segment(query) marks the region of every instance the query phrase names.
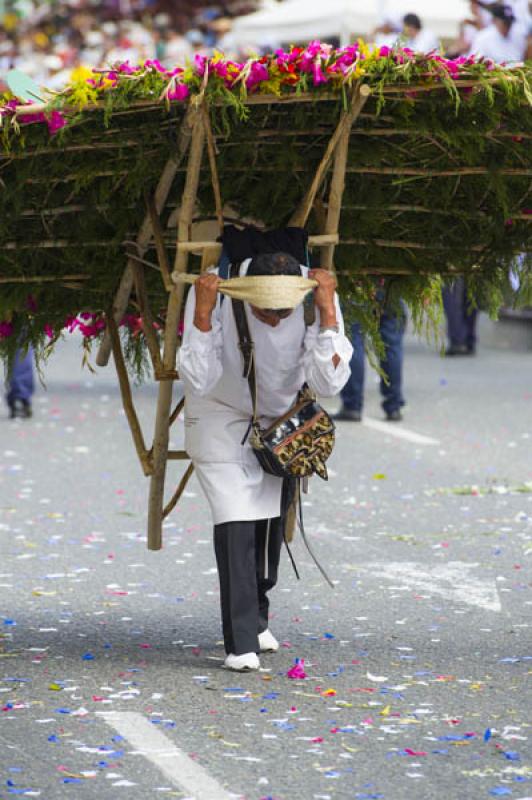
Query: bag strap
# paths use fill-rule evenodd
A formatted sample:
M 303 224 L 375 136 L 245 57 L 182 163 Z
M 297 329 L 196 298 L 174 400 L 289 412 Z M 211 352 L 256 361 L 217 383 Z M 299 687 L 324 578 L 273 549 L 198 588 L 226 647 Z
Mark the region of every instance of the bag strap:
M 250 334 L 246 312 L 243 301 L 231 299 L 239 340 L 239 346 L 242 353 L 244 364 L 243 377 L 247 378 L 252 399 L 253 413 L 251 422 L 241 443 L 244 444 L 253 425 L 257 423 L 257 397 L 255 367 L 255 357 L 254 344 Z M 300 532 L 306 549 L 322 575 L 330 587 L 334 589 L 334 585 L 319 562 L 308 541 L 304 527 L 301 491 L 301 481 L 296 478 L 298 497 L 298 520 Z M 286 538 L 283 519 L 283 537 L 297 580 L 300 577 L 290 548 Z
M 250 426 L 256 423 L 257 419 L 257 394 L 255 364 L 255 356 L 254 343 L 251 337 L 244 302 L 239 300 L 232 299 L 232 306 L 239 339 L 239 347 L 241 351 L 243 359 L 243 377 L 247 379 L 250 391 L 252 403 L 252 420 Z M 246 434 L 246 438 L 250 430 Z

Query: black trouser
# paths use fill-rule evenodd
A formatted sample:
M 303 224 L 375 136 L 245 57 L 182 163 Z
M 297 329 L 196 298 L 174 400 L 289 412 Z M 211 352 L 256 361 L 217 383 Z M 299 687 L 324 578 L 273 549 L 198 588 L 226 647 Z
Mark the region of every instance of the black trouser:
M 259 652 L 258 635 L 268 627 L 269 602 L 267 593 L 277 582 L 280 553 L 283 540 L 283 528 L 281 517 L 268 520 L 228 522 L 214 526 L 214 544 L 220 583 L 221 609 L 225 652 L 239 655 L 250 652 Z

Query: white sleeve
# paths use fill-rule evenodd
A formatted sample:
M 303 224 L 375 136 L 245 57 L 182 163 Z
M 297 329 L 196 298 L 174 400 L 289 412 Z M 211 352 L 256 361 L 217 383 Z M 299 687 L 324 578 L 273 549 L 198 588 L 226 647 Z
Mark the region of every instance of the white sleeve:
M 343 318 L 337 295 L 335 294 L 336 317 L 339 327 L 339 332 L 329 331 L 319 332 L 320 325 L 319 310 L 316 308 L 316 319 L 313 325 L 307 328 L 304 344 L 304 365 L 305 379 L 309 386 L 319 395 L 327 397 L 337 394 L 344 386 L 350 375 L 350 361 L 353 351 L 351 344 L 345 335 Z M 333 361 L 335 354 L 340 358 L 339 362 L 335 368 Z
M 220 296 L 218 296 L 217 305 L 211 316 L 211 330 L 207 332 L 200 331 L 194 324 L 195 302 L 195 290 L 193 285 L 189 291 L 185 308 L 183 341 L 179 353 L 178 371 L 185 385 L 185 391 L 189 390 L 201 396 L 209 394 L 220 379 L 223 371 L 222 362 L 223 339 L 220 315 Z

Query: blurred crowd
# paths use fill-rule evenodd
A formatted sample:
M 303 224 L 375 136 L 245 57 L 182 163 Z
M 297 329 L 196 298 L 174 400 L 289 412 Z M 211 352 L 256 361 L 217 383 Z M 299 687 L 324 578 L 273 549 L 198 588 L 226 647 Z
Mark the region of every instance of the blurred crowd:
M 499 63 L 517 63 L 532 58 L 532 4 L 527 0 L 506 0 L 506 2 L 488 2 L 484 0 L 471 0 L 469 7 L 469 15 L 460 23 L 457 37 L 455 41 L 444 46 L 433 32 L 425 28 L 419 16 L 415 14 L 407 14 L 402 18 L 389 17 L 384 19 L 382 25 L 373 33 L 376 44 L 392 46 L 398 41 L 415 51 L 428 52 L 442 48 L 447 56 L 452 57 L 475 55 L 487 57 Z
M 263 5 L 259 0 L 231 0 L 209 4 L 191 0 L 60 0 L 52 2 L 26 0 L 22 10 L 17 4 L 5 3 L 0 33 L 0 79 L 11 68 L 20 69 L 41 84 L 53 89 L 60 89 L 76 72 L 124 61 L 137 64 L 147 59 L 158 59 L 163 65 L 171 68 L 192 59 L 197 52 L 208 56 L 218 49 L 233 57 L 243 58 L 262 49 L 250 42 L 244 50 L 235 44 L 231 31 L 235 19 Z M 504 3 L 471 0 L 469 8 L 464 0 L 464 11 L 468 16 L 460 23 L 456 41 L 442 43 L 434 33 L 426 28 L 418 15 L 410 13 L 398 18 L 386 17 L 375 31 L 367 32 L 367 38 L 379 45 L 401 44 L 417 51 L 441 50 L 450 57 L 473 54 L 489 57 L 498 62 L 513 63 L 532 57 L 531 12 L 528 0 L 508 0 Z M 282 46 L 290 43 L 277 41 L 269 46 Z
M 129 60 L 130 64 L 138 64 L 147 59 L 157 59 L 164 65 L 172 68 L 189 60 L 198 52 L 211 55 L 222 36 L 229 30 L 235 17 L 256 10 L 257 0 L 230 0 L 211 4 L 188 0 L 65 0 L 44 3 L 34 0 L 24 6 L 24 14 L 10 9 L 0 17 L 0 78 L 9 69 L 18 68 L 42 84 L 54 90 L 63 86 L 77 69 L 98 67 Z

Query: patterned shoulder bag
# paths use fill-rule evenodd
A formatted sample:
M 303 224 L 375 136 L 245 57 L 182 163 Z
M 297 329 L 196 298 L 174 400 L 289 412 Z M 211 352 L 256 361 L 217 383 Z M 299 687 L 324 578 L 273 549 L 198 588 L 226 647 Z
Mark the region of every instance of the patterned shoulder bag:
M 257 390 L 255 368 L 254 345 L 250 335 L 244 302 L 232 300 L 234 314 L 239 337 L 239 343 L 244 362 L 244 375 L 248 381 L 252 400 L 253 412 L 250 428 L 250 442 L 257 459 L 266 473 L 286 478 L 307 478 L 315 474 L 327 481 L 328 477 L 326 463 L 334 447 L 335 435 L 335 426 L 329 414 L 319 405 L 314 394 L 306 384 L 301 389 L 295 404 L 266 428 L 260 426 L 257 414 Z

